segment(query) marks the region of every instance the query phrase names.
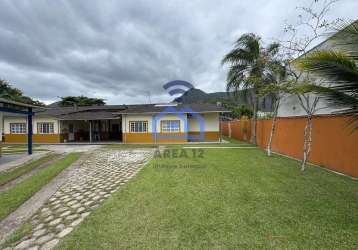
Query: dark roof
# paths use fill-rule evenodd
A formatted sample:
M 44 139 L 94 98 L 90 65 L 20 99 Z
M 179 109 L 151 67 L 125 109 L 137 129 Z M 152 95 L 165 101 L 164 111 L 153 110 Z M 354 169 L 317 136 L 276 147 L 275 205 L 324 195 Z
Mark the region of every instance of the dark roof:
M 94 105 L 92 106 L 80 106 L 76 108 L 74 107 L 57 107 L 51 108 L 53 107 L 48 107 L 44 110 L 40 110 L 35 114 L 38 116 L 53 116 L 57 117 L 58 116 L 67 115 L 75 113 L 89 112 L 102 111 L 106 112 L 111 113 L 117 112 L 125 108 L 124 107 L 123 105 L 104 105 L 100 106 L 98 105 Z
M 110 119 L 114 119 L 118 118 L 122 114 L 133 114 L 154 113 L 158 113 L 169 110 L 168 114 L 169 113 L 175 113 L 175 111 L 182 112 L 184 109 L 186 113 L 223 112 L 230 112 L 222 107 L 218 106 L 214 104 L 192 104 L 188 105 L 180 104 L 175 104 L 176 106 L 169 105 L 165 104 L 139 104 L 135 105 L 113 105 L 93 106 L 67 107 L 53 107 L 55 108 L 47 107 L 44 109 L 38 109 L 34 110 L 37 117 L 45 117 L 50 116 L 62 120 L 91 120 Z M 16 114 L 11 114 L 10 116 L 16 116 Z
M 90 111 L 83 111 L 75 112 L 58 116 L 57 117 L 58 119 L 65 120 L 94 120 L 113 119 L 118 119 L 118 115 L 115 114 L 111 111 L 99 110 L 94 110 Z
M 153 113 L 160 113 L 166 111 L 168 111 L 168 113 L 173 113 L 180 112 L 184 110 L 185 112 L 183 113 L 189 113 L 193 112 L 193 113 L 216 112 L 229 112 L 228 110 L 222 107 L 215 104 L 201 103 L 197 103 L 195 104 L 178 104 L 175 106 L 168 105 L 164 104 L 163 105 L 159 104 L 132 105 L 128 105 L 127 107 L 128 108 L 121 111 L 115 112 L 118 114 L 130 114 Z
M 23 107 L 27 107 L 38 108 L 38 106 L 36 106 L 28 104 L 18 102 L 2 98 L 0 98 L 0 103 L 7 104 L 16 105 L 14 106 Z

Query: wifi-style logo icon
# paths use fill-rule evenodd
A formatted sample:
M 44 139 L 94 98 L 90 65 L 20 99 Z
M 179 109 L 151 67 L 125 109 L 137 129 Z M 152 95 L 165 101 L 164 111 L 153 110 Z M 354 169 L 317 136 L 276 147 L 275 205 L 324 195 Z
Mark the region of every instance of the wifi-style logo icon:
M 190 83 L 186 81 L 180 80 L 173 80 L 175 81 L 171 81 L 163 85 L 163 87 L 171 96 L 179 94 L 182 94 L 191 89 L 195 87 Z

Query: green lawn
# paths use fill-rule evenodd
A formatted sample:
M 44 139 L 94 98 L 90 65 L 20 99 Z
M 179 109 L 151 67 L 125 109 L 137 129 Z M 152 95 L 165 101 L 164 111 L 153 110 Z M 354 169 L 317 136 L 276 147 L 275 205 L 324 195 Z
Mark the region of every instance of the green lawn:
M 71 153 L 64 158 L 56 161 L 48 167 L 36 173 L 30 177 L 26 179 L 10 189 L 0 193 L 0 221 L 4 218 L 17 208 L 43 187 L 46 184 L 72 163 L 78 159 L 81 153 Z
M 142 148 L 155 148 L 159 146 L 163 146 L 171 148 L 174 147 L 178 147 L 182 146 L 189 147 L 195 147 L 199 146 L 208 147 L 229 147 L 234 146 L 232 147 L 243 146 L 251 146 L 253 145 L 247 143 L 247 142 L 238 141 L 234 139 L 223 136 L 223 139 L 228 142 L 224 143 L 220 143 L 216 142 L 206 143 L 194 142 L 183 144 L 153 144 L 147 143 L 149 144 L 134 144 L 136 143 L 130 144 L 115 144 L 105 145 L 105 148 L 112 149 L 121 149 Z
M 256 249 L 358 249 L 358 182 L 346 177 L 340 176 L 316 167 L 310 167 L 302 174 L 299 169 L 299 162 L 276 155 L 269 159 L 261 149 L 205 149 L 202 158 L 155 159 L 126 185 L 105 202 L 103 206 L 90 215 L 84 222 L 60 243 L 57 249 Z M 187 155 L 191 155 L 189 148 Z
M 9 182 L 26 173 L 27 173 L 36 168 L 52 159 L 52 158 L 56 156 L 57 155 L 51 154 L 49 155 L 47 155 L 29 163 L 19 167 L 11 171 L 1 172 L 0 175 L 0 186 Z

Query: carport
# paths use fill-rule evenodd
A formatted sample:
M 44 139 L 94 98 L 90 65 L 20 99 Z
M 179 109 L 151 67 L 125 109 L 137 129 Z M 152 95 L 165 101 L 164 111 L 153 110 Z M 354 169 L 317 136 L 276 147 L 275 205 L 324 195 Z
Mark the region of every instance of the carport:
M 0 157 L 1 155 L 2 133 L 3 114 L 1 113 L 13 113 L 25 115 L 27 116 L 27 138 L 28 150 L 28 154 L 32 155 L 32 138 L 33 132 L 32 121 L 32 117 L 34 114 L 32 109 L 38 107 L 36 106 L 22 103 L 5 99 L 4 98 L 0 98 L 0 119 L 1 123 L 0 130 L 1 134 L 0 143 Z

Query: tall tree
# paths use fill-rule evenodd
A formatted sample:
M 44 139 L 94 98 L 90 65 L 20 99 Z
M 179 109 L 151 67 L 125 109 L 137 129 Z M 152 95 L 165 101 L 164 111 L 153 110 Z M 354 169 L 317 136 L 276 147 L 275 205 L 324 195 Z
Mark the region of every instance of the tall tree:
M 102 106 L 100 105 L 105 105 L 105 103 L 104 99 L 97 98 L 93 98 L 82 96 L 67 96 L 65 97 L 61 97 L 60 106 L 88 106 L 97 105 Z
M 336 113 L 343 113 L 352 114 L 351 122 L 354 129 L 358 130 L 358 66 L 356 62 L 358 59 L 358 20 L 343 27 L 339 25 L 340 30 L 330 38 L 336 45 L 336 49 L 316 51 L 297 61 L 296 64 L 300 69 L 311 73 L 325 80 L 328 87 L 312 85 L 312 89 L 313 91 L 327 100 L 327 104 L 335 108 L 342 108 Z M 331 83 L 335 83 L 334 84 L 330 86 Z
M 313 0 L 309 7 L 297 7 L 301 12 L 298 16 L 297 24 L 287 24 L 284 29 L 289 39 L 280 41 L 284 49 L 284 57 L 289 62 L 287 66 L 289 76 L 294 86 L 290 89 L 290 93 L 296 96 L 299 104 L 306 114 L 306 124 L 304 130 L 304 137 L 303 158 L 301 166 L 301 170 L 304 171 L 310 154 L 312 141 L 312 131 L 313 125 L 312 120 L 314 115 L 321 109 L 317 106 L 321 97 L 312 93 L 310 89 L 305 86 L 309 83 L 315 82 L 315 85 L 320 85 L 323 83 L 318 79 L 312 78 L 311 75 L 306 73 L 295 66 L 295 60 L 298 58 L 303 58 L 307 56 L 311 48 L 321 41 L 325 34 L 330 31 L 333 26 L 342 21 L 341 19 L 328 20 L 327 15 L 334 3 L 340 0 Z
M 4 80 L 0 79 L 0 97 L 14 101 L 40 106 L 44 106 L 45 105 L 41 102 L 37 100 L 34 100 L 30 97 L 23 95 L 23 92 L 19 89 L 14 87 L 8 82 Z
M 286 80 L 287 74 L 286 63 L 278 58 L 271 67 L 272 71 L 272 80 L 270 84 L 262 88 L 260 92 L 260 96 L 265 96 L 269 95 L 274 96 L 273 102 L 272 123 L 271 127 L 270 136 L 267 145 L 267 155 L 271 157 L 272 150 L 272 146 L 273 138 L 275 134 L 276 130 L 276 124 L 280 103 L 285 94 L 288 93 L 291 82 Z
M 229 69 L 227 77 L 227 91 L 234 91 L 235 94 L 242 89 L 247 90 L 250 97 L 253 111 L 252 122 L 252 143 L 256 145 L 256 129 L 258 105 L 258 99 L 260 88 L 265 85 L 270 83 L 272 79 L 271 69 L 273 58 L 277 53 L 279 46 L 277 43 L 273 43 L 264 48 L 260 37 L 251 33 L 242 35 L 235 43 L 234 48 L 222 59 L 222 64 L 229 64 Z

